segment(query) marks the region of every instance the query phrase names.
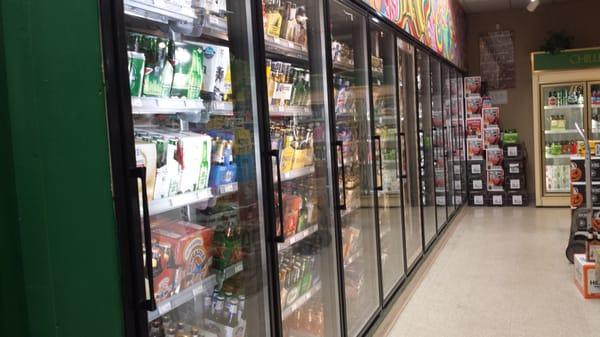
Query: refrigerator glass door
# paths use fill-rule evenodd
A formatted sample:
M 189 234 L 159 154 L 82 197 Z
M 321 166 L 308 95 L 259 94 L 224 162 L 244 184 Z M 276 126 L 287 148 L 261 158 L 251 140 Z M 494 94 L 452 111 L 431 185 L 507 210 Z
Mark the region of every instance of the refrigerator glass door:
M 570 156 L 577 152 L 577 142 L 580 138 L 575 126 L 575 122 L 582 128 L 588 129 L 584 115 L 586 110 L 585 104 L 586 88 L 585 83 L 566 83 L 562 84 L 541 85 L 541 104 L 542 110 L 541 122 L 543 132 L 541 135 L 544 152 L 538 155 L 542 155 L 545 175 L 544 184 L 544 195 L 566 195 L 570 189 Z M 592 120 L 592 130 L 595 125 Z
M 452 69 L 450 71 L 451 77 L 450 81 L 451 101 L 451 119 L 452 141 L 452 159 L 453 157 L 452 171 L 454 194 L 452 195 L 454 210 L 462 203 L 462 193 L 463 185 L 461 173 L 461 156 L 460 154 L 462 149 L 460 137 L 460 119 L 459 92 L 458 87 L 459 79 L 456 70 Z
M 421 192 L 421 201 L 423 209 L 423 226 L 425 245 L 428 245 L 432 241 L 436 234 L 435 182 L 433 152 L 434 149 L 433 142 L 431 93 L 431 77 L 429 56 L 425 53 L 417 49 L 417 81 L 418 103 L 419 130 L 420 158 Z
M 589 116 L 588 124 L 590 128 L 589 138 L 592 140 L 600 140 L 600 82 L 592 82 L 588 84 L 588 93 L 590 98 L 588 102 L 590 111 Z
M 394 44 L 395 38 L 391 32 L 383 29 L 375 24 L 370 24 L 371 56 L 371 73 L 372 99 L 374 111 L 375 141 L 375 162 L 377 169 L 377 191 L 378 199 L 380 246 L 383 292 L 386 298 L 404 276 L 404 254 L 402 232 L 402 209 L 401 180 L 406 171 L 400 158 L 400 144 L 404 139 L 403 135 L 399 133 L 399 123 L 398 106 L 396 98 L 396 68 Z
M 283 336 L 339 336 L 341 332 L 338 275 L 333 205 L 331 153 L 328 148 L 332 141 L 329 128 L 326 76 L 325 41 L 323 34 L 324 6 L 322 1 L 312 0 L 297 0 L 284 2 L 277 0 L 263 1 L 264 44 L 266 53 L 267 94 L 274 190 L 275 236 L 277 243 L 277 257 L 279 308 Z
M 442 229 L 447 219 L 446 200 L 446 161 L 444 139 L 444 118 L 442 106 L 442 75 L 440 62 L 434 59 L 430 59 L 431 73 L 431 98 L 432 120 L 432 135 L 435 185 L 435 201 L 437 209 L 437 227 L 438 231 Z
M 368 54 L 366 18 L 350 7 L 332 0 L 330 10 L 332 50 L 336 140 L 339 190 L 341 208 L 340 212 L 342 239 L 342 252 L 344 272 L 346 310 L 345 314 L 348 336 L 357 336 L 380 307 L 379 270 L 379 261 L 376 237 L 375 178 L 373 159 L 373 135 L 368 86 L 367 58 Z
M 468 183 L 467 181 L 465 141 L 465 112 L 464 89 L 464 78 L 462 74 L 459 74 L 458 79 L 458 99 L 459 107 L 458 126 L 457 131 L 458 129 L 459 144 L 458 142 L 459 149 L 460 165 L 461 187 L 462 187 L 461 194 L 461 204 L 466 201 L 467 195 L 467 191 Z
M 416 106 L 415 68 L 414 47 L 401 39 L 397 39 L 397 47 L 398 93 L 400 105 L 400 118 L 401 162 L 403 167 L 402 178 L 404 221 L 404 228 L 406 247 L 406 261 L 408 268 L 412 267 L 422 253 L 423 245 L 421 218 L 420 186 L 419 143 L 419 130 Z
M 155 336 L 213 335 L 212 331 L 231 331 L 252 336 L 271 336 L 268 292 L 265 233 L 261 186 L 258 134 L 257 90 L 252 86 L 256 77 L 252 64 L 254 45 L 245 32 L 253 28 L 247 20 L 250 11 L 245 2 L 221 2 L 199 8 L 125 0 L 124 5 L 128 41 L 127 45 L 134 142 L 137 166 L 145 171 L 140 171 L 139 184 L 144 240 L 142 247 L 146 267 L 147 329 L 142 335 Z M 204 22 L 204 31 L 195 31 L 200 22 Z M 174 35 L 162 33 L 169 31 L 182 32 Z M 152 296 L 157 306 L 149 305 Z
M 454 162 L 453 157 L 453 140 L 452 123 L 451 108 L 452 110 L 451 82 L 450 70 L 445 64 L 442 67 L 443 90 L 442 95 L 444 123 L 443 132 L 444 130 L 444 154 L 446 158 L 446 201 L 448 218 L 454 214 L 454 181 L 453 166 Z

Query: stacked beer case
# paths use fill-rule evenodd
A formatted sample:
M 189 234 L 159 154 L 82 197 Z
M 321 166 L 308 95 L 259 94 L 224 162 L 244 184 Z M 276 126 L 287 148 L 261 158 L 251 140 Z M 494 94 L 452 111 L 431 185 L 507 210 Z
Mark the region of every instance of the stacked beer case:
M 518 135 L 515 131 L 507 132 L 503 135 L 500 128 L 500 108 L 492 106 L 491 98 L 481 95 L 481 77 L 465 77 L 465 100 L 467 113 L 466 117 L 467 165 L 469 200 L 469 204 L 475 206 L 503 206 L 508 205 L 523 206 L 528 204 L 526 189 L 525 172 L 525 152 L 523 146 L 518 143 Z

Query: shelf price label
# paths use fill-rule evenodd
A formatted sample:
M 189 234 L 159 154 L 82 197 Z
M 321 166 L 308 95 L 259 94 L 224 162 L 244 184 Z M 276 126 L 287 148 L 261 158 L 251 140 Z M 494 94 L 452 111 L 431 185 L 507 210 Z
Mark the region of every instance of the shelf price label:
M 521 195 L 513 195 L 512 197 L 512 201 L 513 205 L 521 205 L 523 204 L 522 197 Z
M 172 310 L 172 306 L 171 301 L 166 301 L 158 306 L 158 311 L 161 316 L 171 311 Z

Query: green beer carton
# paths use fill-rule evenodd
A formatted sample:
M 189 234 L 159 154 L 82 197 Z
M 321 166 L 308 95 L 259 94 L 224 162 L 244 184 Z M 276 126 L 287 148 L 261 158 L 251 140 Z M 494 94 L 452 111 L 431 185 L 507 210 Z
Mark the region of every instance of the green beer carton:
M 129 76 L 130 92 L 132 97 L 140 97 L 142 94 L 142 89 L 144 76 L 145 60 L 145 55 L 142 53 L 130 51 L 128 53 L 128 64 Z

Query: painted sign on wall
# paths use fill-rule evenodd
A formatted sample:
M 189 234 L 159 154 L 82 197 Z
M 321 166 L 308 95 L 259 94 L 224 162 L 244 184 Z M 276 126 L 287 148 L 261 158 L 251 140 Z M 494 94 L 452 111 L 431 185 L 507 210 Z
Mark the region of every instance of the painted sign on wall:
M 363 0 L 384 16 L 394 22 L 403 29 L 444 57 L 460 67 L 465 67 L 465 53 L 464 48 L 466 39 L 466 35 L 464 12 L 455 0 Z

